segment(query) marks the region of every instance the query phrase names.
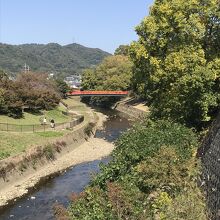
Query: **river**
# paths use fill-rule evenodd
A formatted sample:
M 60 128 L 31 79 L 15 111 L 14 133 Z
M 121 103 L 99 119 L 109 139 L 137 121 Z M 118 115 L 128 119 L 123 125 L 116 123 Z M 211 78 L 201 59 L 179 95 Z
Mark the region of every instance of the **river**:
M 84 190 L 84 189 L 89 183 L 91 179 L 94 174 L 99 172 L 99 162 L 107 163 L 111 158 L 103 158 L 102 160 L 98 160 L 91 162 L 80 164 L 70 168 L 61 174 L 46 181 L 35 189 L 29 194 L 22 198 L 17 200 L 15 203 L 4 210 L 0 213 L 0 220 L 12 219 L 19 220 L 50 220 L 54 219 L 53 214 L 53 205 L 58 202 L 64 205 L 64 206 L 68 206 L 69 201 L 67 196 L 72 192 L 78 193 Z M 105 139 L 106 141 L 113 142 L 120 136 L 122 132 L 129 128 L 131 124 L 129 120 L 120 113 L 113 111 L 104 111 L 105 114 L 108 115 L 108 120 L 104 124 L 104 129 L 96 132 L 96 137 Z

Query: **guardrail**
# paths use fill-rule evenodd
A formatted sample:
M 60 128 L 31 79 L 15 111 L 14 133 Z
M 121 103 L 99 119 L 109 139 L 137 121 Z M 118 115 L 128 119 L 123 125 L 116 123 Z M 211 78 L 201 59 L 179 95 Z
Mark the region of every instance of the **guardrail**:
M 5 123 L 0 123 L 0 131 L 13 132 L 32 132 L 43 131 L 47 131 L 54 130 L 54 128 L 51 128 L 50 124 L 42 124 L 22 125 L 13 124 Z M 84 120 L 84 116 L 82 115 L 78 116 L 76 116 L 73 121 L 68 122 L 60 123 L 55 123 L 55 130 L 56 128 L 63 129 L 70 129 L 79 124 L 83 122 Z

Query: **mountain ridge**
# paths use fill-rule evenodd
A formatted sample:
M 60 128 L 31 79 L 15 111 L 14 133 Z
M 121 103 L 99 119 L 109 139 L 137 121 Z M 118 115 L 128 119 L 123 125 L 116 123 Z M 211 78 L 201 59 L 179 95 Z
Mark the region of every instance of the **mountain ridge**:
M 77 74 L 81 74 L 82 70 L 98 64 L 106 57 L 112 55 L 98 48 L 90 48 L 76 43 L 64 45 L 61 45 L 57 43 L 39 44 L 35 43 L 27 44 L 13 45 L 2 43 L 0 43 L 0 68 L 11 74 L 16 74 L 23 71 L 25 62 L 29 66 L 32 71 L 45 72 L 52 72 L 60 76 L 64 77 L 68 75 Z

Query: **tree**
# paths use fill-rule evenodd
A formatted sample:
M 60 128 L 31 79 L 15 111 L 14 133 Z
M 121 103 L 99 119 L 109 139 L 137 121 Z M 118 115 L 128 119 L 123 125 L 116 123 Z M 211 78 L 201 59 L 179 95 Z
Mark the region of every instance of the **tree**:
M 130 83 L 132 72 L 132 64 L 129 60 L 128 57 L 120 55 L 116 55 L 118 56 L 113 56 L 105 58 L 102 63 L 95 68 L 91 69 L 85 70 L 82 76 L 82 88 L 85 90 L 128 90 L 130 87 Z M 119 100 L 114 97 L 93 97 L 91 100 L 95 102 L 105 103 L 109 104 Z
M 23 68 L 24 63 L 26 63 L 30 66 L 32 71 L 37 72 L 44 72 L 48 73 L 53 72 L 55 76 L 64 78 L 67 76 L 77 74 L 81 74 L 84 69 L 88 68 L 92 65 L 96 65 L 100 63 L 104 58 L 110 55 L 110 54 L 97 48 L 88 48 L 84 46 L 77 44 L 71 44 L 63 46 L 55 43 L 50 43 L 45 45 L 41 44 L 26 44 L 17 46 L 13 45 L 4 44 L 0 43 L 0 67 L 7 71 L 8 73 L 12 73 L 17 75 Z
M 64 80 L 60 79 L 56 79 L 55 81 L 57 88 L 59 92 L 63 99 L 64 98 L 65 98 L 67 93 L 70 91 L 70 87 L 68 85 Z
M 7 76 L 1 69 L 0 71 L 0 112 L 2 112 L 5 107 L 4 93 L 4 89 L 5 85 L 4 82 L 6 78 L 7 80 Z
M 18 95 L 16 85 L 15 87 L 15 82 L 9 79 L 8 75 L 3 71 L 0 71 L 0 113 L 7 114 L 10 116 L 15 117 L 21 117 L 22 113 L 22 106 L 23 104 Z
M 219 6 L 219 0 L 213 0 L 208 1 L 200 0 L 156 0 L 150 11 L 150 15 L 143 20 L 136 30 L 139 37 L 138 41 L 131 44 L 130 54 L 134 64 L 133 89 L 142 97 L 146 99 L 151 106 L 154 116 L 159 117 L 171 118 L 199 129 L 211 120 L 220 103 L 219 89 L 220 69 L 220 45 L 219 28 L 220 21 Z
M 23 73 L 18 76 L 16 81 L 17 91 L 18 94 L 23 103 L 31 109 L 47 109 L 45 110 L 51 109 L 58 105 L 61 98 L 54 82 L 48 78 L 46 74 L 27 73 Z
M 129 50 L 130 46 L 128 45 L 120 45 L 115 51 L 114 55 L 120 55 L 129 56 Z

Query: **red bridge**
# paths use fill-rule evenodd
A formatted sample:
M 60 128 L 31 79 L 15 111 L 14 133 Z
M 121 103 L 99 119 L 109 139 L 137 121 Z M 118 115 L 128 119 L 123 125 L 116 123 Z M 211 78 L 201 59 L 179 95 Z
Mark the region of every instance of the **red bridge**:
M 128 95 L 128 91 L 84 91 L 74 90 L 76 91 L 72 91 L 67 94 L 70 96 L 126 96 Z

